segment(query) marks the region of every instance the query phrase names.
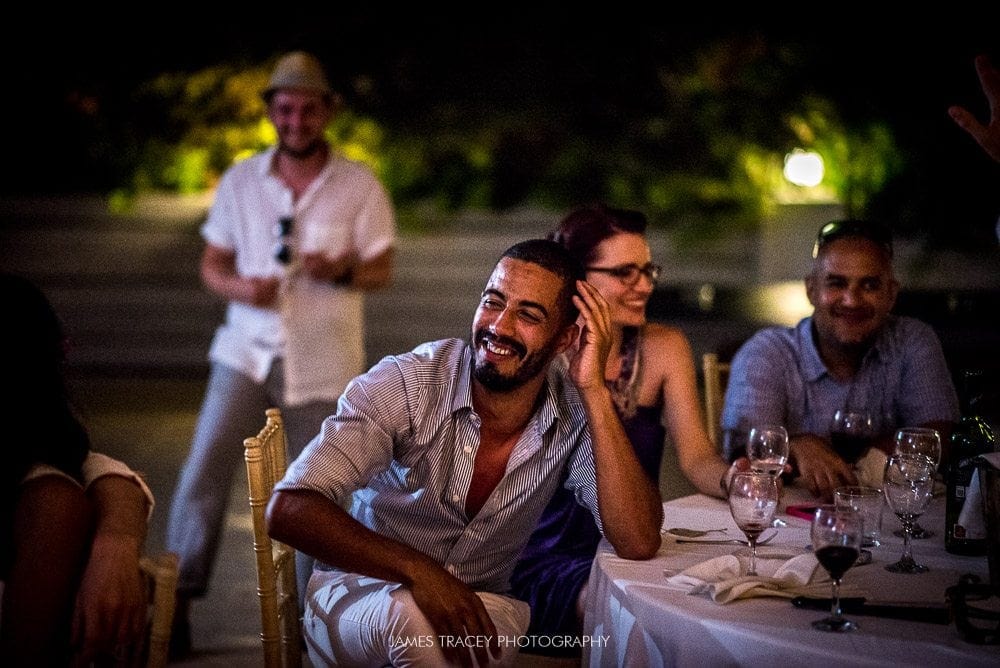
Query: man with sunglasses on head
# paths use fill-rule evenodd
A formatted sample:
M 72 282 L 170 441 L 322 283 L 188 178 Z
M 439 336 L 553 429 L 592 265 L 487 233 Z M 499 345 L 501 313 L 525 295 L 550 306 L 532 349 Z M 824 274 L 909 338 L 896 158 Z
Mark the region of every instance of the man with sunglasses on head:
M 813 268 L 805 280 L 806 294 L 815 311 L 792 328 L 772 327 L 758 332 L 739 349 L 733 359 L 722 418 L 726 456 L 731 459 L 742 453 L 748 430 L 755 424 L 776 423 L 785 425 L 790 435 L 790 459 L 802 482 L 815 496 L 830 500 L 836 487 L 858 483 L 851 463 L 830 443 L 831 419 L 839 408 L 867 408 L 880 435 L 872 444 L 888 452 L 892 450 L 891 434 L 899 426 L 927 426 L 941 430 L 943 443 L 959 415 L 958 400 L 938 337 L 930 326 L 913 318 L 891 314 L 899 288 L 894 274 L 892 237 L 887 227 L 863 220 L 840 220 L 822 226 L 814 248 Z
M 262 95 L 278 139 L 276 145 L 229 168 L 220 181 L 211 211 L 201 230 L 205 243 L 200 272 L 207 289 L 228 301 L 226 321 L 217 331 L 210 350 L 211 372 L 191 449 L 174 493 L 167 533 L 167 548 L 180 556 L 177 611 L 173 642 L 175 658 L 184 655 L 189 648 L 188 601 L 206 592 L 222 529 L 233 474 L 242 461 L 241 440 L 258 431 L 266 407 L 281 406 L 287 430 L 290 454 L 293 459 L 317 432 L 323 419 L 335 412 L 337 399 L 350 380 L 365 368 L 363 292 L 384 287 L 392 276 L 395 218 L 390 198 L 369 168 L 340 155 L 326 142 L 325 131 L 341 104 L 315 55 L 293 51 L 279 60 Z M 311 567 L 302 561 L 300 568 L 306 578 Z

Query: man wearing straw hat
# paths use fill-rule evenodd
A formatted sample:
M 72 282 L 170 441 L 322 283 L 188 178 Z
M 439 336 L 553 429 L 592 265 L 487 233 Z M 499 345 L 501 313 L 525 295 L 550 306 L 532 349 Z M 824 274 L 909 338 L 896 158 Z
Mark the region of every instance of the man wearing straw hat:
M 367 167 L 337 154 L 323 136 L 340 103 L 316 57 L 301 51 L 286 54 L 277 62 L 263 96 L 278 139 L 276 146 L 232 166 L 221 178 L 211 211 L 201 230 L 205 243 L 199 274 L 208 289 L 228 301 L 226 321 L 217 331 L 210 349 L 211 372 L 191 449 L 173 497 L 167 533 L 167 548 L 181 556 L 174 654 L 180 656 L 190 651 L 189 601 L 206 593 L 221 534 L 233 474 L 242 461 L 241 440 L 257 431 L 266 407 L 281 406 L 285 419 L 292 459 L 318 431 L 323 418 L 335 412 L 337 399 L 350 380 L 365 369 L 363 292 L 384 287 L 391 278 L 396 225 L 392 204 L 381 184 Z M 299 569 L 306 578 L 311 568 L 303 563 Z

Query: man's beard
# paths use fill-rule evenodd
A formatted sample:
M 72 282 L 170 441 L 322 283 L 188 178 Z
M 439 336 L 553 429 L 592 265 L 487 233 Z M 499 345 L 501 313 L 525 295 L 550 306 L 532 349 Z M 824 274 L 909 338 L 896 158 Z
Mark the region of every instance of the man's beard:
M 503 375 L 494 364 L 490 362 L 479 363 L 474 361 L 473 376 L 482 386 L 491 391 L 501 393 L 509 392 L 519 388 L 543 370 L 552 358 L 557 343 L 556 336 L 543 348 L 528 355 L 524 346 L 510 339 L 487 334 L 486 329 L 480 329 L 473 335 L 473 346 L 476 350 L 485 338 L 512 348 L 523 362 L 512 375 Z
M 283 143 L 279 143 L 279 150 L 290 157 L 299 160 L 304 160 L 314 156 L 324 148 L 326 144 L 324 139 L 318 139 L 301 149 L 294 149 Z

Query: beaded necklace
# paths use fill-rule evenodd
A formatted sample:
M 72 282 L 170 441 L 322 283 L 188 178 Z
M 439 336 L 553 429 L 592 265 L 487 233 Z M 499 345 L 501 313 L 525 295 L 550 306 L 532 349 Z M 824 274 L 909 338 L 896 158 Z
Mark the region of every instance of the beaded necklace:
M 623 420 L 632 418 L 636 414 L 637 404 L 637 397 L 640 375 L 640 354 L 641 330 L 637 327 L 625 327 L 622 332 L 621 355 L 621 368 L 617 378 L 606 383 L 611 392 L 618 413 Z

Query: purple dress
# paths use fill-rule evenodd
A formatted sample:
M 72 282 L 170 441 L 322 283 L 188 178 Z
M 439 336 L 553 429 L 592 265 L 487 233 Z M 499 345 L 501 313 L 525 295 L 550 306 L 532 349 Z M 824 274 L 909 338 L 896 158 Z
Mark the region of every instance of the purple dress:
M 531 617 L 528 636 L 579 636 L 580 629 L 576 614 L 576 602 L 583 585 L 587 581 L 601 535 L 589 510 L 577 503 L 572 492 L 560 484 L 527 544 L 511 577 L 512 595 L 531 605 Z M 662 406 L 634 406 L 632 417 L 622 420 L 625 431 L 647 476 L 658 486 L 665 431 L 660 422 Z M 533 653 L 552 655 L 579 655 L 579 648 L 558 646 L 568 644 L 536 639 L 531 645 Z

